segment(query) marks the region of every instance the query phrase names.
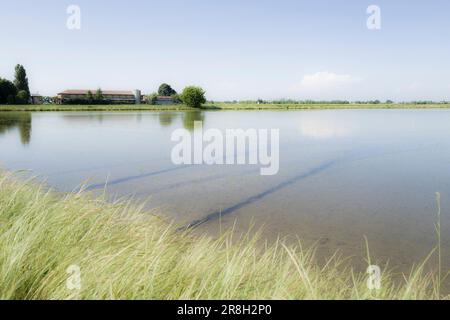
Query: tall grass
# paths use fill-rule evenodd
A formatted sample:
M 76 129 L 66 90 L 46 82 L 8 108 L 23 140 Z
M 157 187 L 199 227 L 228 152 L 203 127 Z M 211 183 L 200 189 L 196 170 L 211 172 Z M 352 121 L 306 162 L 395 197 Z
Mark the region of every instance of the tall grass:
M 233 239 L 233 233 L 227 233 L 216 239 L 177 232 L 176 228 L 157 215 L 129 202 L 108 203 L 102 199 L 81 192 L 62 195 L 49 191 L 29 181 L 21 182 L 9 173 L 0 172 L 0 299 L 435 299 L 439 297 L 438 278 L 430 273 L 425 273 L 423 264 L 417 267 L 399 283 L 394 282 L 388 272 L 383 272 L 381 290 L 368 290 L 366 274 L 353 272 L 336 254 L 324 265 L 319 267 L 314 261 L 314 250 L 286 244 L 280 240 L 271 245 L 262 246 L 257 243 L 257 237 L 247 235 Z M 72 264 L 80 268 L 81 290 L 70 290 L 66 285 L 71 276 L 67 271 Z

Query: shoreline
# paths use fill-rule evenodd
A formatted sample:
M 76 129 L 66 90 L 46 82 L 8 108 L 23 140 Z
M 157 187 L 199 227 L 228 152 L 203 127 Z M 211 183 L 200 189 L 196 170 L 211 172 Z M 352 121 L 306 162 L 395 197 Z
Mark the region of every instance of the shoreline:
M 450 104 L 356 104 L 264 104 L 225 103 L 216 103 L 218 104 L 206 105 L 199 109 L 189 107 L 182 105 L 166 105 L 162 106 L 146 105 L 53 105 L 0 105 L 0 112 L 65 112 L 88 111 L 225 111 L 229 110 L 236 111 L 275 111 L 304 110 L 375 110 L 379 109 L 388 110 L 402 110 L 406 109 L 411 110 L 415 109 L 420 110 L 428 109 L 432 110 L 445 109 L 450 109 Z
M 217 238 L 176 231 L 176 226 L 167 221 L 159 212 L 144 211 L 139 203 L 125 201 L 112 203 L 86 192 L 60 193 L 29 180 L 23 181 L 15 174 L 0 170 L 0 250 L 0 280 L 0 299 L 169 299 L 173 300 L 194 299 L 277 299 L 286 300 L 309 299 L 445 299 L 449 296 L 439 294 L 438 274 L 425 271 L 426 260 L 415 268 L 399 283 L 394 280 L 389 270 L 383 270 L 382 286 L 376 291 L 367 287 L 367 274 L 355 272 L 351 266 L 347 267 L 342 257 L 333 255 L 324 267 L 318 266 L 314 258 L 314 248 L 309 249 L 287 244 L 282 240 L 262 248 L 257 245 L 258 237 L 248 234 L 236 239 L 231 232 L 225 232 Z M 68 266 L 80 269 L 82 287 L 75 292 L 66 286 Z

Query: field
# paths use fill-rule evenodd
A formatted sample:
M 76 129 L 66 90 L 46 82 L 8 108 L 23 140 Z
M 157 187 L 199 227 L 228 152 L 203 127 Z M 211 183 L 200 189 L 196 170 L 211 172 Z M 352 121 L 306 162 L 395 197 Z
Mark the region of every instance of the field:
M 298 110 L 313 110 L 336 109 L 430 109 L 437 108 L 441 109 L 450 108 L 450 104 L 410 104 L 412 103 L 404 104 L 288 104 L 290 103 L 277 104 L 235 103 L 218 103 L 214 106 L 222 110 Z
M 285 244 L 282 239 L 272 244 L 261 245 L 257 237 L 248 235 L 237 239 L 230 231 L 215 239 L 179 231 L 156 212 L 144 212 L 141 207 L 128 201 L 107 202 L 82 191 L 68 194 L 59 194 L 36 184 L 31 180 L 23 181 L 15 175 L 2 171 L 0 177 L 0 299 L 282 299 L 430 299 L 449 298 L 440 295 L 440 274 L 426 272 L 425 263 L 416 267 L 400 281 L 393 281 L 388 270 L 384 270 L 379 291 L 367 287 L 367 274 L 354 272 L 339 255 L 333 255 L 325 265 L 319 267 L 314 261 L 314 250 Z M 430 259 L 436 259 L 435 255 L 430 255 Z
M 287 103 L 279 104 L 234 103 L 208 103 L 202 109 L 209 110 L 314 110 L 337 109 L 443 109 L 450 108 L 450 104 L 359 104 L 291 104 Z M 0 105 L 0 111 L 91 111 L 161 111 L 196 110 L 181 104 L 175 105 L 161 105 L 161 106 L 141 104 L 142 105 L 50 105 Z

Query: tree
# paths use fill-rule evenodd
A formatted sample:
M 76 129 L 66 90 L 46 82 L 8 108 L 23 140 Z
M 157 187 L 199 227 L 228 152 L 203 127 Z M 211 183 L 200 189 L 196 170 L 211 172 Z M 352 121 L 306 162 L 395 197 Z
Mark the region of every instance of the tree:
M 177 94 L 174 94 L 171 96 L 173 101 L 173 103 L 178 104 L 182 102 L 182 101 L 179 94 L 175 93 Z
M 184 104 L 185 104 L 190 107 L 196 108 L 200 108 L 202 104 L 206 102 L 205 93 L 203 89 L 199 87 L 191 86 L 185 87 L 180 97 Z
M 103 101 L 104 99 L 104 98 L 101 88 L 100 88 L 98 89 L 97 90 L 95 96 L 95 100 L 99 101 Z
M 158 94 L 161 96 L 171 96 L 178 93 L 171 87 L 171 86 L 165 83 L 161 84 L 158 90 Z
M 20 90 L 17 94 L 15 103 L 18 104 L 27 104 L 29 99 L 29 97 L 26 91 L 24 90 Z
M 157 93 L 154 93 L 147 96 L 147 103 L 151 105 L 155 105 L 157 101 L 158 95 Z
M 87 93 L 86 100 L 90 103 L 92 103 L 94 99 L 94 95 L 93 95 L 92 91 L 89 90 Z
M 7 104 L 11 105 L 15 104 L 16 100 L 16 97 L 13 95 L 9 95 L 7 98 Z
M 5 79 L 0 78 L 0 104 L 4 104 L 6 103 L 10 104 L 14 104 L 15 101 L 14 101 L 17 94 L 17 89 L 14 84 L 10 81 Z
M 28 101 L 31 95 L 30 94 L 28 79 L 27 77 L 25 68 L 22 65 L 18 64 L 15 68 L 15 77 L 14 84 L 16 87 L 18 91 L 25 91 L 26 95 L 26 99 L 28 103 Z

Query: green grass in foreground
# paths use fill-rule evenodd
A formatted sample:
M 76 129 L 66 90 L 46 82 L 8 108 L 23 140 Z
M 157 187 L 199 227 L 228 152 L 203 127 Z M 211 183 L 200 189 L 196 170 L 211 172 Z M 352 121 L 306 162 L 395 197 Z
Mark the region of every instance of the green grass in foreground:
M 383 274 L 381 291 L 367 290 L 365 274 L 353 273 L 351 269 L 344 267 L 343 260 L 333 256 L 325 266 L 320 267 L 314 263 L 314 252 L 285 244 L 281 241 L 264 248 L 257 244 L 257 239 L 249 236 L 233 240 L 230 232 L 215 240 L 207 236 L 200 237 L 178 232 L 161 218 L 127 202 L 108 203 L 89 194 L 77 193 L 62 195 L 44 189 L 29 182 L 21 182 L 9 173 L 0 172 L 0 299 L 238 299 L 439 299 L 437 275 L 425 274 L 423 265 L 416 268 L 401 283 L 395 284 L 387 273 Z M 81 291 L 76 292 L 66 289 L 67 267 L 77 264 L 81 269 Z
M 212 104 L 207 104 L 202 108 L 205 110 L 315 110 L 338 109 L 443 109 L 450 108 L 450 104 L 286 104 L 258 104 L 236 103 L 216 103 Z M 173 105 L 152 105 L 143 104 L 139 105 L 0 105 L 0 111 L 167 111 L 198 110 L 181 104 Z

